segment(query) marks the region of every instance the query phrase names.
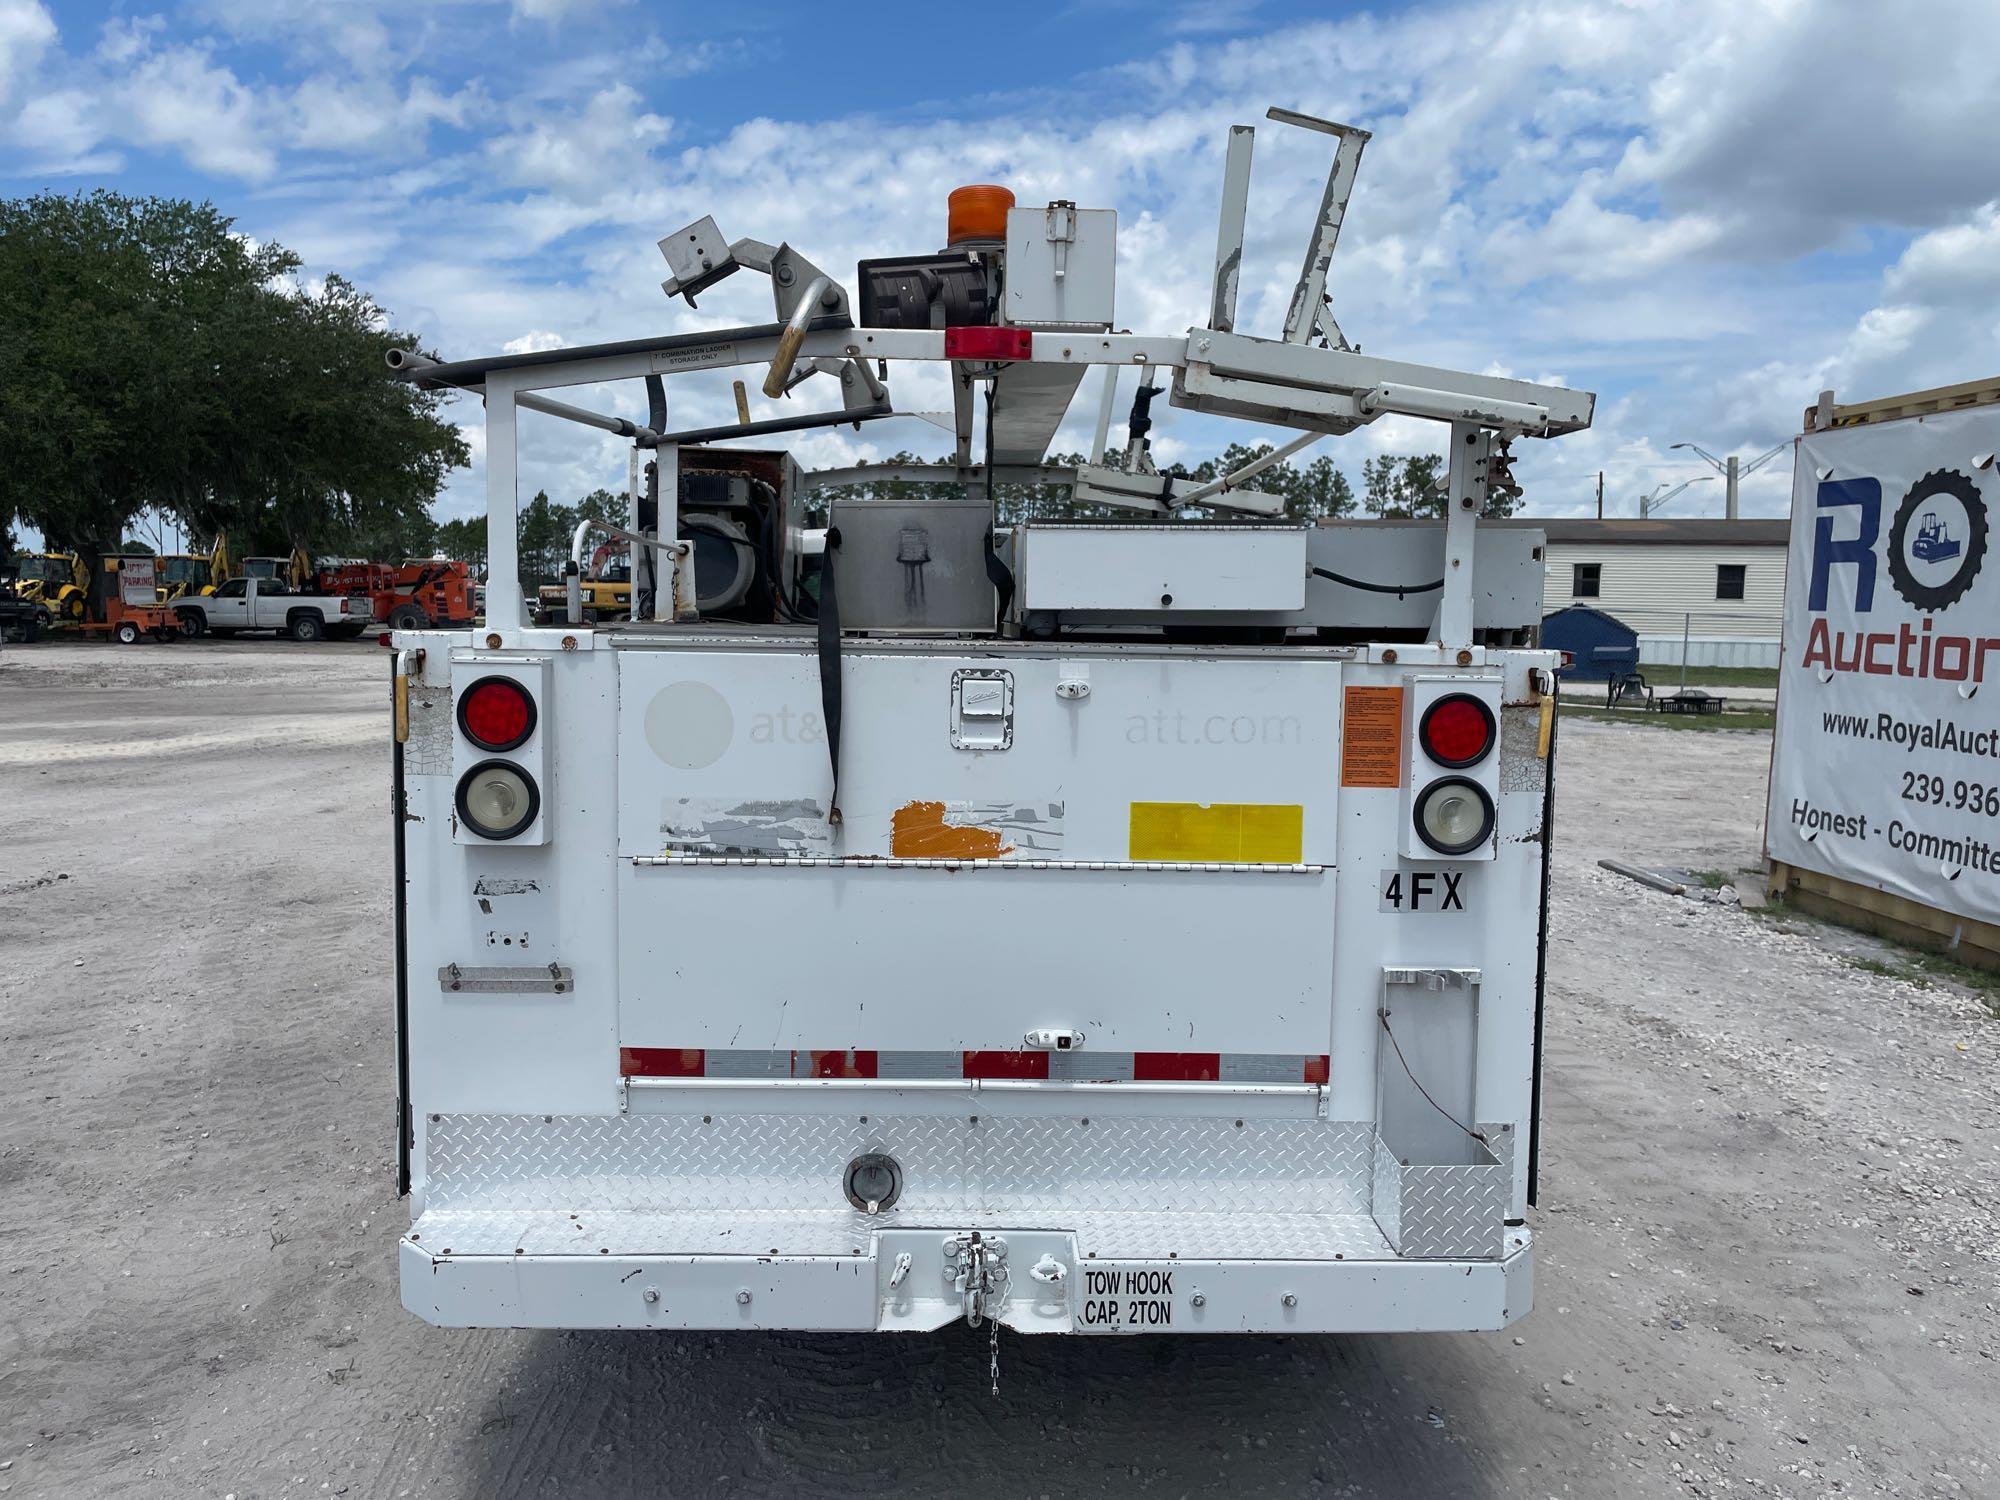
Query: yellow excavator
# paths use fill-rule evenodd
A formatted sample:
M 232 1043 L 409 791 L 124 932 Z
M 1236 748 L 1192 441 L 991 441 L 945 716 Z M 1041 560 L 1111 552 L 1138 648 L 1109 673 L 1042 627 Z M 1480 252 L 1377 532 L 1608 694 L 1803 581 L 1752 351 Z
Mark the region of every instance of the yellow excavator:
M 216 587 L 230 577 L 232 566 L 225 535 L 218 534 L 210 553 L 205 555 L 192 553 L 162 554 L 158 560 L 158 594 L 160 602 L 164 603 L 183 598 L 213 594 Z
M 581 572 L 581 601 L 585 620 L 593 622 L 601 618 L 623 618 L 630 614 L 631 569 L 629 546 L 612 540 L 599 546 Z M 567 616 L 567 586 L 557 583 L 539 588 L 535 611 L 536 618 L 546 624 L 561 623 Z
M 265 556 L 244 558 L 241 570 L 242 576 L 283 581 L 294 589 L 304 591 L 309 585 L 314 574 L 313 562 L 303 547 L 295 546 L 288 557 Z M 218 551 L 226 565 L 227 555 L 219 539 Z
M 14 557 L 13 564 L 17 574 L 16 593 L 21 600 L 38 606 L 43 626 L 80 621 L 84 617 L 88 596 L 89 574 L 76 554 L 64 552 L 21 552 Z

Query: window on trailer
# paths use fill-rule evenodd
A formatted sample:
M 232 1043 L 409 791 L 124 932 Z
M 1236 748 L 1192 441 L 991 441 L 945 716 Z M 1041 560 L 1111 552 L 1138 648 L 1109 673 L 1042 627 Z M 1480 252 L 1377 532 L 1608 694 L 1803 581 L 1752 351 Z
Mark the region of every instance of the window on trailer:
M 1600 596 L 1601 574 L 1602 565 L 1598 563 L 1577 563 L 1572 565 L 1572 595 L 1576 598 L 1596 598 Z
M 1719 600 L 1744 600 L 1747 564 L 1718 564 L 1715 597 Z

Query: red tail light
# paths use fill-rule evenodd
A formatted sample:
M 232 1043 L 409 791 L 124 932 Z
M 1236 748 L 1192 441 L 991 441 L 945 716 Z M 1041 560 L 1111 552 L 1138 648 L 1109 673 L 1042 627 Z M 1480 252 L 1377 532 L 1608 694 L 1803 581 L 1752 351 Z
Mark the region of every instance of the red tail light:
M 1468 694 L 1449 694 L 1434 701 L 1424 713 L 1419 726 L 1419 741 L 1425 753 L 1438 764 L 1453 769 L 1474 765 L 1490 753 L 1495 740 L 1496 726 L 1493 712 L 1482 699 Z
M 511 750 L 523 744 L 534 731 L 537 718 L 536 704 L 524 686 L 509 678 L 487 677 L 478 680 L 461 694 L 457 708 L 458 725 L 466 737 L 484 749 L 495 751 Z

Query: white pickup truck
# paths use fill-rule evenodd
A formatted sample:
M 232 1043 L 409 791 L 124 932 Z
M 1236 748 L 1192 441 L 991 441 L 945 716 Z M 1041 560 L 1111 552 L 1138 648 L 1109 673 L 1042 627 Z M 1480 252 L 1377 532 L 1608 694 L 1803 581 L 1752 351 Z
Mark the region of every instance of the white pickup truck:
M 195 637 L 211 633 L 224 635 L 247 631 L 268 631 L 285 634 L 298 641 L 314 641 L 329 637 L 349 639 L 359 636 L 373 620 L 370 600 L 294 593 L 282 580 L 240 576 L 223 582 L 213 593 L 176 602 L 176 614 L 185 635 Z

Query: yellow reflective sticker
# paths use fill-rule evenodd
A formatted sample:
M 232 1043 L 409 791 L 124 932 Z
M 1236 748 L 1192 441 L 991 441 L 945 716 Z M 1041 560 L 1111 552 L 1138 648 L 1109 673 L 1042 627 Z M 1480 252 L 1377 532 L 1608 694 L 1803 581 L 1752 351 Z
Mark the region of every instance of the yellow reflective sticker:
M 1135 861 L 1257 863 L 1297 864 L 1303 860 L 1303 806 L 1295 804 L 1204 804 L 1185 802 L 1131 802 L 1128 857 Z

